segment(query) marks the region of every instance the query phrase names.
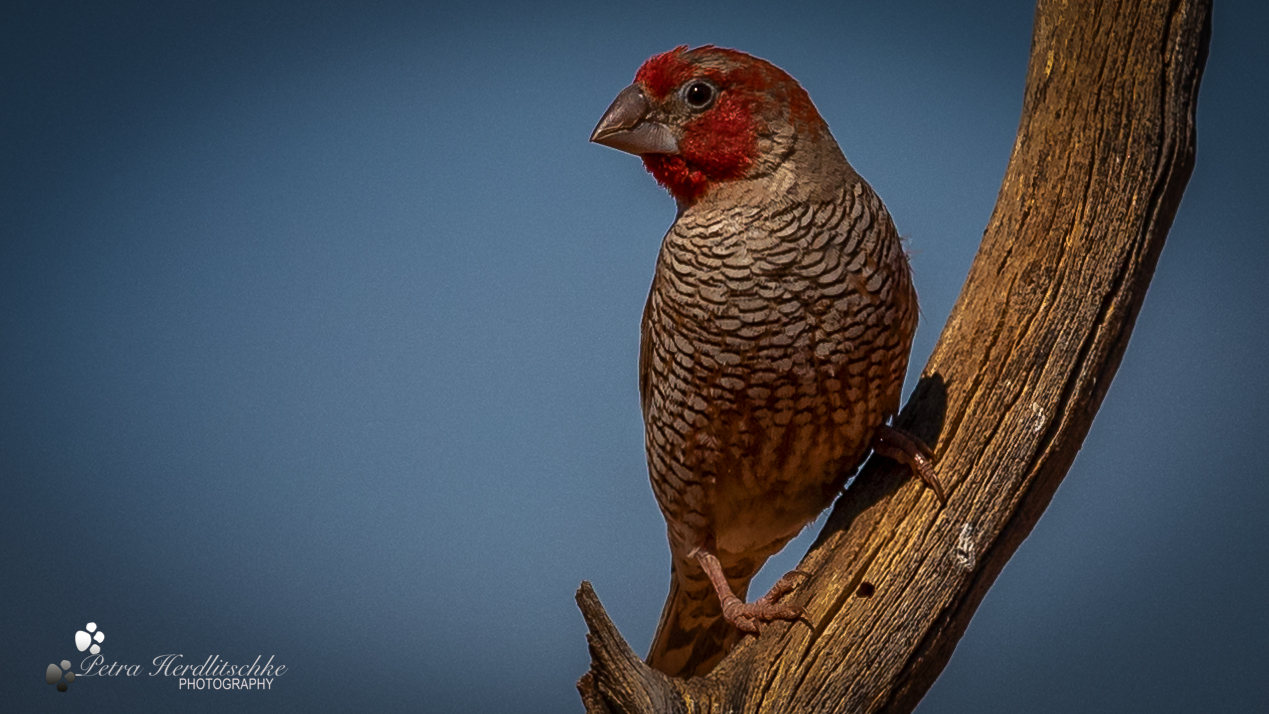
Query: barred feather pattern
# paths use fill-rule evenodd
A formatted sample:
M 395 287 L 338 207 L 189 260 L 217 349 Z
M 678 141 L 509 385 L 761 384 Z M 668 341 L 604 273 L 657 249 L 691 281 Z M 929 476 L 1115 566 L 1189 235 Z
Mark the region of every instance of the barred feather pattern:
M 907 260 L 891 218 L 878 197 L 863 179 L 847 168 L 836 173 L 839 189 L 821 192 L 822 200 L 705 201 L 685 207 L 664 239 L 643 319 L 640 361 L 640 385 L 650 479 L 666 521 L 672 556 L 671 588 L 648 659 L 651 665 L 674 676 L 693 676 L 707 673 L 743 634 L 723 620 L 718 596 L 693 554 L 702 547 L 717 555 L 734 593 L 743 599 L 756 571 L 831 503 L 867 453 L 875 430 L 897 411 L 918 311 Z

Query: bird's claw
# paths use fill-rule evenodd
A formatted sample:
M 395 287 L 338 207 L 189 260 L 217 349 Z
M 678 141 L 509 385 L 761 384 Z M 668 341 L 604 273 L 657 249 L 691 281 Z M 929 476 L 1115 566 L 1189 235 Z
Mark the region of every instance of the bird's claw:
M 879 455 L 895 460 L 908 466 L 935 494 L 942 506 L 947 504 L 946 494 L 932 464 L 933 452 L 918 438 L 906 432 L 891 426 L 882 425 L 875 435 L 872 446 Z
M 801 619 L 805 614 L 805 609 L 800 606 L 782 603 L 778 601 L 794 589 L 809 574 L 803 571 L 793 570 L 781 577 L 765 595 L 750 603 L 744 603 L 734 596 L 727 599 L 722 605 L 724 619 L 742 631 L 755 635 L 759 634 L 761 622 Z

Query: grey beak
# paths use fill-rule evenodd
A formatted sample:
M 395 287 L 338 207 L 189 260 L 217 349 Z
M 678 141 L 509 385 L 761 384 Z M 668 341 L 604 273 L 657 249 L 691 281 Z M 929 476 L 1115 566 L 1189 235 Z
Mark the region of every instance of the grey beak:
M 651 106 L 638 85 L 631 85 L 619 93 L 598 123 L 591 136 L 589 141 L 637 155 L 652 154 L 678 154 L 678 142 L 671 130 L 664 124 L 646 119 Z

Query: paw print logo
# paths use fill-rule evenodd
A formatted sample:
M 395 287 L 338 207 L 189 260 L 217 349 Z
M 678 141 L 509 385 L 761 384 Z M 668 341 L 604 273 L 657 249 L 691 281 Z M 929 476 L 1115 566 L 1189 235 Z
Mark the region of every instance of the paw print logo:
M 60 692 L 66 692 L 68 689 L 68 683 L 73 682 L 75 678 L 74 672 L 70 671 L 71 667 L 71 663 L 64 659 L 60 664 L 60 668 L 55 664 L 49 664 L 46 670 L 46 682 L 51 685 L 56 685 L 56 689 Z
M 75 637 L 75 642 L 77 649 L 81 652 L 88 650 L 94 655 L 98 654 L 101 650 L 99 643 L 104 642 L 104 633 L 98 630 L 96 623 L 90 622 L 86 626 L 87 631 L 81 630 L 76 632 Z

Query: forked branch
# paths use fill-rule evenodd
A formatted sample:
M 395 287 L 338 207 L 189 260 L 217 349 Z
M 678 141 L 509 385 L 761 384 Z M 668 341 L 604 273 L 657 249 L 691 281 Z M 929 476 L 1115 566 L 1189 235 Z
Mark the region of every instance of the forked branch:
M 647 668 L 622 639 L 586 582 L 577 597 L 589 628 L 593 667 L 578 685 L 589 712 L 910 712 L 942 670 L 983 596 L 1042 513 L 1075 457 L 1117 368 L 1193 166 L 1197 96 L 1210 34 L 1211 0 L 1039 0 L 1020 127 L 995 209 L 961 295 L 915 390 L 897 423 L 935 447 L 939 476 L 949 492 L 943 509 L 933 494 L 888 461 L 873 458 L 838 504 L 799 569 L 812 574 L 790 599 L 807 610 L 807 622 L 770 624 L 758 638 L 748 637 L 708 676 L 683 682 Z

